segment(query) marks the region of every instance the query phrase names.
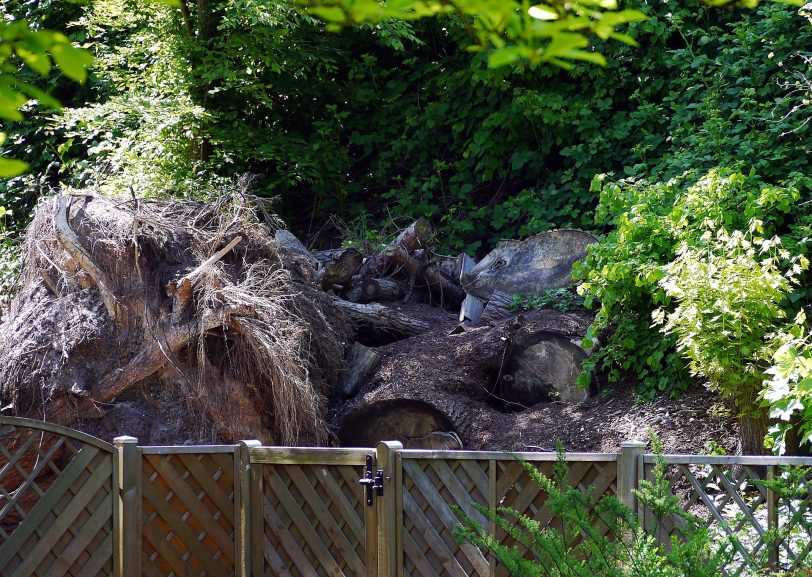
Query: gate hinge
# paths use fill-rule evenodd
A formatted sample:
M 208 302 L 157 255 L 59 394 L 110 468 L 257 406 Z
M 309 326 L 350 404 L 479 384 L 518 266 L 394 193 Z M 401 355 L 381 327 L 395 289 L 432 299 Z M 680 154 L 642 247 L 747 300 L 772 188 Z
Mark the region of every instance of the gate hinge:
M 373 506 L 373 492 L 379 496 L 383 496 L 383 479 L 384 473 L 383 469 L 379 469 L 373 474 L 375 470 L 374 465 L 374 460 L 372 455 L 366 455 L 366 467 L 365 476 L 358 481 L 365 489 L 366 502 L 367 506 Z

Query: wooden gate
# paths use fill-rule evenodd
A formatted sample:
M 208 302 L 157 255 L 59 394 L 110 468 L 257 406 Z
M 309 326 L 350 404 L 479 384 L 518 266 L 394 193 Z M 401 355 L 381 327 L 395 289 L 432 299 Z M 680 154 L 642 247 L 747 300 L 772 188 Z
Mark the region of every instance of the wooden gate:
M 114 575 L 114 511 L 118 506 L 114 490 L 116 486 L 117 458 L 113 446 L 91 436 L 53 424 L 20 418 L 0 417 L 0 553 L 0 575 L 11 577 L 88 577 Z
M 251 450 L 251 486 L 253 575 L 289 577 L 372 577 L 377 575 L 377 534 L 375 507 L 367 506 L 363 487 L 357 481 L 364 476 L 367 455 L 375 456 L 375 449 L 317 449 L 260 447 Z

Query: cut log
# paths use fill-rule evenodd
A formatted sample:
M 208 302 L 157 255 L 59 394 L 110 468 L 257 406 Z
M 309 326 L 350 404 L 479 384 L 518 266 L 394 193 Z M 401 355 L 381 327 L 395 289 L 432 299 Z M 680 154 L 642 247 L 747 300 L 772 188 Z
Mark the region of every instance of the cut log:
M 439 449 L 449 449 L 462 448 L 462 442 L 450 419 L 445 414 L 432 404 L 409 399 L 378 402 L 364 407 L 344 419 L 339 431 L 339 438 L 343 446 L 373 446 L 377 443 L 376 439 L 399 440 L 406 448 Z
M 356 273 L 361 265 L 363 258 L 362 254 L 357 249 L 351 248 L 343 251 L 338 257 L 338 261 L 325 267 L 321 274 L 321 283 L 322 289 L 326 291 L 335 287 L 339 287 L 344 290 L 350 287 L 353 277 Z
M 572 285 L 571 272 L 573 263 L 586 257 L 586 248 L 597 240 L 594 236 L 584 231 L 563 229 L 545 232 L 529 238 L 524 241 L 506 240 L 500 241 L 494 250 L 462 277 L 462 285 L 466 292 L 482 299 L 489 299 L 495 291 L 511 294 L 539 295 L 550 289 L 566 287 Z
M 335 298 L 334 303 L 343 310 L 356 322 L 367 323 L 376 328 L 396 332 L 405 336 L 412 336 L 426 332 L 433 328 L 430 323 L 410 316 L 394 308 L 375 303 L 367 304 L 359 304 Z
M 554 400 L 569 403 L 579 403 L 587 398 L 588 391 L 577 386 L 576 382 L 581 370 L 581 366 L 587 355 L 582 349 L 565 337 L 551 333 L 539 332 L 525 337 L 514 344 L 507 360 L 501 370 L 495 391 L 499 398 L 505 402 L 527 407 L 543 401 Z
M 346 299 L 355 303 L 368 303 L 377 300 L 380 294 L 380 285 L 376 279 L 359 279 L 345 295 Z
M 355 342 L 346 360 L 340 375 L 338 385 L 340 391 L 347 399 L 356 395 L 362 383 L 364 378 L 378 360 L 378 354 L 372 349 L 357 342 Z
M 383 250 L 367 259 L 359 270 L 359 274 L 366 277 L 383 277 L 390 265 L 390 255 L 398 249 L 402 249 L 408 254 L 428 245 L 433 233 L 433 228 L 430 222 L 424 219 L 419 219 L 404 230 Z
M 399 301 L 404 298 L 408 290 L 408 286 L 402 283 L 389 278 L 379 278 L 374 280 L 378 283 L 379 289 L 379 293 L 376 299 L 383 301 Z
M 465 298 L 465 293 L 460 286 L 455 283 L 440 271 L 432 266 L 426 265 L 416 258 L 406 253 L 401 247 L 392 251 L 391 262 L 400 267 L 409 275 L 410 279 L 421 280 L 436 294 L 440 297 L 442 305 L 453 307 L 459 306 Z
M 275 241 L 281 246 L 292 252 L 305 258 L 308 263 L 314 270 L 319 268 L 320 262 L 316 257 L 294 234 L 287 230 L 283 229 L 279 229 L 275 231 Z

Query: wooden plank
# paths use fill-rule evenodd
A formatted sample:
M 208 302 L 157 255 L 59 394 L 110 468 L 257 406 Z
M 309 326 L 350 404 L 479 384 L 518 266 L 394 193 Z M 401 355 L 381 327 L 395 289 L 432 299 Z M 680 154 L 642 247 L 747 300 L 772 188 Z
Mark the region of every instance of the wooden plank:
M 234 559 L 234 543 L 231 535 L 227 534 L 219 524 L 213 520 L 213 513 L 199 500 L 197 495 L 165 457 L 157 456 L 146 457 L 174 493 L 188 510 L 196 519 L 216 544 L 219 549 L 228 560 L 233 563 Z M 168 518 L 164 517 L 173 529 L 179 524 L 186 524 L 176 518 L 174 525 Z
M 101 545 L 93 552 L 89 560 L 85 561 L 82 565 L 75 577 L 104 577 L 102 570 L 109 561 L 112 565 L 112 533 L 105 538 Z
M 188 470 L 201 486 L 207 495 L 225 518 L 231 528 L 234 528 L 234 504 L 229 494 L 224 492 L 223 488 L 213 479 L 212 472 L 206 469 L 203 463 L 193 455 L 185 454 L 179 454 L 174 456 L 182 466 Z
M 422 469 L 413 461 L 404 463 L 404 470 L 414 482 L 421 495 L 430 505 L 433 511 L 447 528 L 455 527 L 459 521 L 443 498 L 429 480 Z M 484 577 L 488 574 L 488 562 L 482 554 L 479 549 L 469 544 L 458 545 L 477 572 Z M 422 518 L 423 513 L 422 508 L 418 514 L 415 509 L 411 511 L 412 515 L 419 514 Z
M 119 546 L 113 555 L 116 563 L 115 572 L 122 577 L 140 577 L 141 569 L 142 541 L 141 496 L 141 457 L 137 445 L 137 438 L 124 436 L 113 439 L 117 454 L 118 473 L 117 477 L 120 483 L 116 488 L 116 499 L 119 503 L 119 516 L 114 520 L 116 524 L 115 529 L 117 536 L 114 540 Z
M 362 575 L 365 571 L 365 561 L 359 558 L 354 546 L 350 543 L 319 494 L 314 490 L 310 480 L 304 473 L 301 467 L 292 466 L 288 468 L 288 474 L 299 490 L 309 506 L 332 541 L 352 570 L 354 575 Z M 324 482 L 331 477 L 328 472 L 324 477 Z
M 264 555 L 267 562 L 270 566 L 275 577 L 293 577 L 287 567 L 285 562 L 278 553 L 275 547 L 267 540 L 265 540 Z M 265 571 L 261 574 L 264 575 Z
M 497 504 L 497 463 L 493 460 L 489 460 L 488 463 L 489 478 L 488 505 L 489 510 L 492 514 L 496 514 Z M 489 577 L 495 577 L 497 560 L 493 554 L 489 552 L 488 556 L 489 566 Z M 489 521 L 489 534 L 496 539 L 497 531 L 496 522 Z
M 356 510 L 336 482 L 330 480 L 330 476 L 322 476 L 318 475 L 317 478 L 322 488 L 329 497 L 331 502 L 338 508 L 341 513 L 343 518 L 349 527 L 355 540 L 360 543 L 365 543 L 365 532 L 363 520 L 358 514 Z M 357 473 L 354 476 L 360 477 Z M 336 470 L 333 470 L 334 475 Z M 360 490 L 360 485 L 357 486 Z
M 312 560 L 307 558 L 302 551 L 302 544 L 294 539 L 287 526 L 282 520 L 274 506 L 265 506 L 263 510 L 266 525 L 270 527 L 274 535 L 279 541 L 287 554 L 299 570 L 301 574 L 306 576 L 317 575 Z M 320 562 L 324 560 L 321 564 L 331 577 L 345 577 L 329 554 L 323 555 L 323 547 L 315 548 L 311 547 Z M 269 489 L 271 484 L 270 477 L 275 476 L 275 472 L 265 470 L 265 480 Z M 274 547 L 271 543 L 266 543 L 266 547 Z M 283 509 L 286 513 L 290 512 L 283 505 Z M 298 530 L 303 533 L 301 529 L 297 523 Z M 291 518 L 295 525 L 295 519 Z M 278 496 L 276 492 L 273 493 Z M 310 532 L 312 533 L 312 526 Z
M 195 454 L 233 454 L 236 448 L 235 445 L 185 445 L 181 446 L 140 446 L 143 455 L 172 455 Z
M 418 570 L 423 577 L 437 577 L 437 572 L 428 561 L 425 555 L 408 531 L 404 531 L 404 548 L 405 554 Z
M 53 552 L 59 556 L 45 574 L 45 577 L 62 577 L 68 574 L 70 567 L 74 564 L 86 547 L 90 540 L 101 531 L 105 523 L 111 523 L 112 499 L 108 498 L 104 500 L 73 538 L 62 550 Z M 113 534 L 112 527 L 110 533 Z
M 250 483 L 250 501 L 251 511 L 250 524 L 251 528 L 250 535 L 251 562 L 252 576 L 257 577 L 264 575 L 264 548 L 265 542 L 264 535 L 266 498 L 265 500 L 263 483 L 264 471 L 267 466 L 259 465 L 249 465 Z M 250 448 L 249 450 L 248 460 L 250 464 Z
M 110 481 L 112 470 L 111 458 L 104 458 L 102 465 L 83 482 L 80 490 L 68 502 L 65 508 L 60 511 L 53 511 L 59 514 L 54 522 L 43 528 L 43 533 L 32 548 L 27 551 L 21 564 L 17 566 L 10 577 L 27 577 L 34 574 L 35 570 L 55 545 L 75 523 L 79 514 L 83 512 L 90 501 L 102 487 L 104 483 Z M 90 543 L 84 542 L 85 547 Z
M 51 513 L 53 507 L 72 486 L 78 478 L 85 470 L 87 466 L 99 452 L 98 448 L 86 444 L 65 468 L 43 497 L 37 503 L 0 548 L 0 571 L 1 573 L 20 548 L 41 525 L 46 516 Z
M 251 449 L 251 464 L 303 465 L 365 465 L 366 455 L 375 453 L 372 449 L 364 448 L 303 448 L 281 447 L 260 447 Z
M 145 538 L 159 554 L 158 558 L 164 561 L 178 577 L 187 577 L 189 563 L 183 559 L 181 552 L 170 542 L 166 540 L 166 535 L 161 532 L 155 523 L 148 522 L 144 523 L 143 534 Z M 152 565 L 155 561 L 145 560 L 143 566 Z
M 424 512 L 409 492 L 404 492 L 403 503 L 404 501 L 404 513 L 413 522 L 415 527 L 427 540 L 432 550 L 439 560 L 444 569 L 452 575 L 457 575 L 464 576 L 466 573 L 448 546 L 433 526 L 431 522 L 425 517 Z M 487 563 L 483 558 L 480 564 L 486 567 L 485 572 L 480 572 L 480 575 L 487 575 Z M 477 563 L 473 565 L 477 569 Z
M 275 468 L 271 468 L 266 480 L 283 507 L 321 564 L 331 577 L 343 577 L 344 575 L 339 566 L 309 521 L 303 513 L 300 506 L 290 492 Z
M 708 455 L 662 455 L 667 464 L 681 464 L 686 465 L 690 464 L 703 465 L 738 465 L 761 466 L 796 466 L 807 467 L 812 466 L 812 457 L 779 457 L 766 455 L 762 456 L 742 456 Z M 643 457 L 646 464 L 654 464 L 656 455 L 648 454 Z
M 405 449 L 401 451 L 403 460 L 412 459 L 437 459 L 460 460 L 491 460 L 511 462 L 518 457 L 526 461 L 557 462 L 557 454 L 553 452 L 526 452 L 508 453 L 497 451 L 436 450 L 416 449 Z M 566 453 L 567 462 L 602 462 L 617 461 L 617 453 Z
M 261 447 L 261 442 L 257 440 L 247 440 L 239 443 L 234 454 L 233 485 L 234 489 L 233 507 L 236 524 L 233 523 L 235 540 L 235 577 L 250 577 L 252 572 L 251 547 L 251 518 L 252 514 L 251 501 L 250 451 L 252 447 Z M 217 488 L 220 489 L 220 485 L 213 481 Z M 257 556 L 261 554 L 260 550 L 256 552 Z
M 112 453 L 115 449 L 111 444 L 100 439 L 82 432 L 49 422 L 19 417 L 0 416 L 0 426 L 8 426 L 31 429 L 53 433 L 58 436 L 62 436 L 74 439 L 108 453 Z
M 180 519 L 174 511 L 170 511 L 164 500 L 164 495 L 157 490 L 153 483 L 145 483 L 143 487 L 143 494 L 150 502 L 155 511 L 173 531 L 195 559 L 200 563 L 209 575 L 218 575 L 220 571 L 217 563 L 213 557 L 213 551 L 209 550 L 198 538 L 194 531 Z

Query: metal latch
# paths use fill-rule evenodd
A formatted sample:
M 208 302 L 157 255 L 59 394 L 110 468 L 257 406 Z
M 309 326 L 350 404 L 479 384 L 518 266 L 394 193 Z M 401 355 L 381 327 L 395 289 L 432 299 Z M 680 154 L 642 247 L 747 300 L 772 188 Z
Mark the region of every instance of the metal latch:
M 379 496 L 383 496 L 383 477 L 384 473 L 383 469 L 378 469 L 373 477 L 374 465 L 374 460 L 372 455 L 366 455 L 366 469 L 364 478 L 358 480 L 358 482 L 365 487 L 366 502 L 367 506 L 373 506 L 373 491 Z

